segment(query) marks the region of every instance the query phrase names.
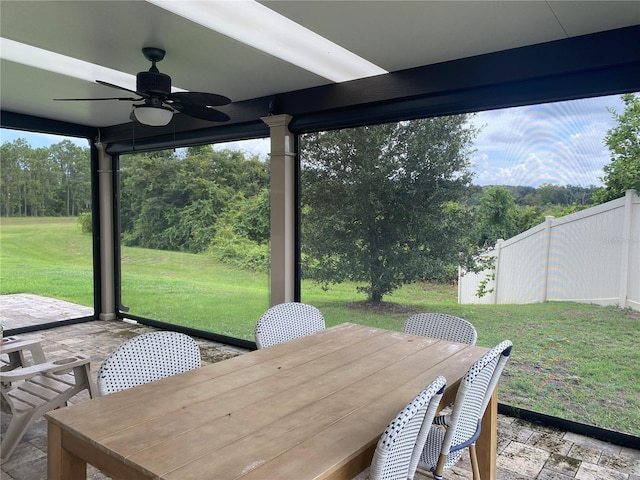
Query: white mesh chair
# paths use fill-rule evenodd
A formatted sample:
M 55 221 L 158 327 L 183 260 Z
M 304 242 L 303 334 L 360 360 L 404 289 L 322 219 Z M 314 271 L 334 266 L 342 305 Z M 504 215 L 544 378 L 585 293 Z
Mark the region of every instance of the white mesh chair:
M 469 322 L 461 318 L 452 315 L 440 313 L 419 313 L 410 317 L 406 320 L 403 328 L 403 332 L 415 335 L 419 335 L 437 338 L 444 340 L 475 345 L 477 340 L 477 333 L 475 327 Z
M 352 480 L 405 480 L 413 478 L 417 467 L 417 459 L 424 445 L 446 384 L 446 380 L 443 376 L 439 376 L 395 417 L 389 424 L 379 440 L 370 467 L 359 474 Z
M 200 351 L 196 342 L 190 336 L 177 332 L 161 331 L 143 334 L 133 338 L 122 344 L 109 356 L 103 362 L 98 372 L 97 379 L 98 391 L 100 395 L 105 395 L 180 373 L 200 367 L 201 363 Z
M 418 463 L 418 469 L 433 472 L 435 480 L 442 480 L 443 471 L 452 467 L 460 458 L 464 449 L 468 447 L 470 452 L 474 480 L 480 480 L 475 444 L 480 432 L 482 418 L 511 352 L 512 342 L 505 340 L 489 351 L 473 364 L 462 379 L 450 414 L 439 416 L 434 419 L 434 425 L 430 431 Z
M 256 324 L 255 331 L 255 339 L 258 350 L 264 348 L 317 332 L 325 329 L 325 323 L 324 318 L 320 311 L 315 307 L 303 303 L 293 302 L 289 302 L 276 305 L 268 309 L 260 318 Z

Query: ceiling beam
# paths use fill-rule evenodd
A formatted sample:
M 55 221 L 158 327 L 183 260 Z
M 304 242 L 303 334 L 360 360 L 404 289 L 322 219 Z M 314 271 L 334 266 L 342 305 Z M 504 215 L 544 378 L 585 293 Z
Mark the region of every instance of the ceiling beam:
M 9 128 L 47 134 L 93 139 L 97 138 L 99 129 L 78 124 L 48 119 L 4 110 L 0 110 L 0 122 L 2 128 Z
M 293 116 L 292 130 L 300 132 L 473 111 L 628 92 L 640 90 L 640 25 L 430 65 L 352 81 L 290 92 L 233 103 L 223 109 L 233 120 L 213 127 L 210 123 L 179 115 L 171 125 L 160 128 L 126 124 L 101 129 L 103 142 L 117 144 L 117 152 L 130 150 L 135 140 L 138 149 L 158 148 L 162 145 L 184 144 L 193 141 L 205 143 L 217 141 L 259 137 L 269 134 L 260 118 L 270 114 L 286 113 Z

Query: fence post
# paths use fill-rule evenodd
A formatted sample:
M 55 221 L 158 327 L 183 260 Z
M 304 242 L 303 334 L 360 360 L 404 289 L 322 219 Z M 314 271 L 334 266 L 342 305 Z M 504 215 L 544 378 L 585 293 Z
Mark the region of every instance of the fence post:
M 552 221 L 555 218 L 552 216 L 545 216 L 545 249 L 544 256 L 545 260 L 544 283 L 544 288 L 542 301 L 545 302 L 548 300 L 549 276 L 550 260 L 551 235 L 551 231 Z
M 619 296 L 619 308 L 627 308 L 627 302 L 629 275 L 629 264 L 631 252 L 631 232 L 632 210 L 633 205 L 632 200 L 635 190 L 627 190 L 625 196 L 625 201 L 623 217 L 623 224 L 621 241 L 622 243 L 622 249 L 620 269 Z
M 502 245 L 504 240 L 500 238 L 496 243 L 496 254 L 495 252 L 496 257 L 494 265 L 494 277 L 493 282 L 494 280 L 493 293 L 493 303 L 498 305 L 498 291 L 499 269 L 501 250 Z

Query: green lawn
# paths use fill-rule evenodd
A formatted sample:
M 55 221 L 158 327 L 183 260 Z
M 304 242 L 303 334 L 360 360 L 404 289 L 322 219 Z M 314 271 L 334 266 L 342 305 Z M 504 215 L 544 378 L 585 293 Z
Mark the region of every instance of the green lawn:
M 572 303 L 550 303 L 526 305 L 458 305 L 456 285 L 415 284 L 405 287 L 386 298 L 383 307 L 373 310 L 364 305 L 353 284 L 343 284 L 326 291 L 307 281 L 302 287 L 303 301 L 317 306 L 323 313 L 329 326 L 348 321 L 400 331 L 405 318 L 413 312 L 432 311 L 450 313 L 470 320 L 479 332 L 478 345 L 490 347 L 507 337 L 514 342 L 514 350 L 501 382 L 500 401 L 506 404 L 605 428 L 640 435 L 640 341 L 640 312 Z M 255 321 L 268 306 L 268 279 L 266 275 L 234 270 L 206 256 L 124 247 L 123 252 L 123 302 L 133 314 L 252 340 Z M 89 306 L 93 306 L 91 236 L 81 232 L 74 218 L 2 218 L 0 225 L 0 293 L 30 293 L 59 298 Z

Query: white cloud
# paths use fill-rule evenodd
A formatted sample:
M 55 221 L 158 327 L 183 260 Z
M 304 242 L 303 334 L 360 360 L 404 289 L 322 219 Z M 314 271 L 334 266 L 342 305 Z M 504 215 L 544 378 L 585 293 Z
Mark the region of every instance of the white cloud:
M 244 153 L 251 156 L 256 155 L 263 160 L 268 158 L 270 151 L 270 138 L 263 138 L 261 139 L 257 139 L 220 143 L 214 145 L 214 149 L 219 150 L 225 149 L 234 150 L 239 150 Z
M 609 152 L 603 140 L 606 132 L 617 124 L 607 108 L 612 108 L 619 113 L 624 112 L 624 105 L 618 95 L 578 100 L 494 110 L 477 113 L 470 122 L 481 131 L 473 143 L 477 151 L 472 160 L 476 174 L 474 183 L 481 185 L 497 184 L 538 186 L 544 183 L 563 185 L 601 185 L 602 167 L 610 161 Z M 34 147 L 50 146 L 61 141 L 65 138 L 14 130 L 1 129 L 0 137 L 1 142 L 9 142 L 23 137 Z M 270 147 L 269 138 L 230 142 L 215 145 L 216 149 L 227 148 L 240 150 L 250 155 L 257 155 L 262 159 L 268 158 Z M 85 139 L 73 139 L 79 146 L 87 146 Z
M 478 113 L 473 120 L 473 125 L 483 127 L 475 142 L 477 152 L 472 161 L 476 166 L 476 183 L 483 185 L 498 184 L 539 186 L 544 183 L 563 185 L 601 185 L 602 167 L 610 161 L 609 152 L 603 140 L 607 131 L 615 125 L 615 121 L 607 106 L 621 113 L 625 108 L 619 96 L 603 97 L 503 109 Z

